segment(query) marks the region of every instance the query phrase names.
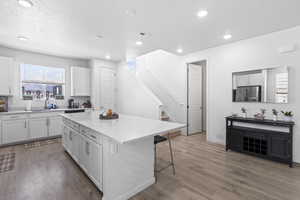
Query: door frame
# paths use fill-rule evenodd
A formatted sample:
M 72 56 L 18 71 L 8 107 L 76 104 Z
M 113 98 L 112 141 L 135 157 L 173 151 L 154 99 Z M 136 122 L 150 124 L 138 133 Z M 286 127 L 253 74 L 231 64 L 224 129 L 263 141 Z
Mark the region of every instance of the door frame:
M 187 80 L 186 85 L 186 94 L 187 96 L 186 101 L 187 99 L 186 108 L 186 121 L 187 127 L 186 125 L 187 136 L 194 135 L 189 133 L 190 120 L 189 115 L 189 111 L 190 107 L 189 102 L 190 98 L 189 97 L 190 93 L 189 88 L 190 75 L 189 74 L 190 70 L 189 65 L 192 64 L 203 62 L 205 62 L 206 64 L 205 74 L 206 86 L 206 101 L 207 99 L 207 65 L 207 60 L 199 60 L 201 61 L 189 62 L 191 63 L 186 63 L 186 73 L 187 71 L 186 80 Z M 203 94 L 202 96 L 202 133 L 203 131 L 204 118 L 203 115 Z M 207 130 L 207 100 L 206 103 L 206 110 L 205 108 L 206 116 L 206 132 Z M 203 83 L 202 85 L 202 94 L 203 92 Z M 203 82 L 203 75 L 202 77 L 202 84 Z M 203 70 L 202 68 L 202 72 L 203 74 Z

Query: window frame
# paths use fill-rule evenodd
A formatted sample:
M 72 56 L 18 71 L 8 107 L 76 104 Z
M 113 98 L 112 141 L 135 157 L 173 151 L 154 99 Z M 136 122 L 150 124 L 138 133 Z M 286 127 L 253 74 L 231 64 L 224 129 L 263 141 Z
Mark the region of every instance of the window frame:
M 59 100 L 64 100 L 66 95 L 66 69 L 63 67 L 55 67 L 51 66 L 39 65 L 25 63 L 21 63 L 19 66 L 19 72 L 20 88 L 19 86 L 20 92 L 19 92 L 21 100 L 22 100 L 42 101 L 46 99 L 46 96 L 40 99 L 34 99 L 34 97 L 32 96 L 28 99 L 27 100 L 24 94 L 23 96 L 23 84 L 41 84 L 45 85 L 62 86 L 62 95 L 60 96 L 55 96 L 54 99 Z M 43 81 L 39 80 L 26 80 L 24 77 L 24 72 L 23 70 L 27 64 L 27 66 L 36 67 L 40 67 L 45 68 L 42 77 L 43 75 L 42 79 L 46 79 L 46 74 L 47 76 L 46 70 L 49 69 L 61 69 L 63 72 L 63 79 L 62 81 L 58 80 L 57 82 L 53 81 L 46 81 L 48 80 Z

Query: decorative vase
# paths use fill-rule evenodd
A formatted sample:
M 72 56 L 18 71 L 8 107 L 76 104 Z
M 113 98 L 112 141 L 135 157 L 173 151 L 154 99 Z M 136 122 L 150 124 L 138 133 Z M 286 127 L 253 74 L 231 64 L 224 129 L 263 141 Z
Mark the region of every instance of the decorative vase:
M 284 121 L 289 121 L 287 122 L 292 121 L 292 117 L 290 116 L 284 116 Z
M 247 118 L 247 113 L 242 113 L 242 117 L 245 118 Z
M 278 116 L 277 115 L 273 115 L 273 121 L 277 121 L 278 120 Z

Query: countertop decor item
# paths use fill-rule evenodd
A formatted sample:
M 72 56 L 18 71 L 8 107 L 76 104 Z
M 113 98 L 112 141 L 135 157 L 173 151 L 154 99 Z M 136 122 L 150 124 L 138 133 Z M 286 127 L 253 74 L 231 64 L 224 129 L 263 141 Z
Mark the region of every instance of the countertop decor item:
M 260 112 L 254 115 L 255 119 L 262 120 L 266 119 L 265 118 L 266 109 L 260 109 Z
M 247 118 L 247 110 L 243 107 L 242 106 L 241 110 L 244 118 Z
M 107 120 L 118 119 L 119 117 L 119 115 L 118 114 L 113 112 L 112 109 L 107 110 L 109 111 L 100 114 L 99 118 L 102 120 Z
M 275 121 L 279 120 L 278 119 L 278 111 L 276 109 L 272 109 L 273 119 Z
M 292 121 L 293 115 L 292 111 L 281 111 L 281 112 L 284 116 L 284 120 L 287 121 Z

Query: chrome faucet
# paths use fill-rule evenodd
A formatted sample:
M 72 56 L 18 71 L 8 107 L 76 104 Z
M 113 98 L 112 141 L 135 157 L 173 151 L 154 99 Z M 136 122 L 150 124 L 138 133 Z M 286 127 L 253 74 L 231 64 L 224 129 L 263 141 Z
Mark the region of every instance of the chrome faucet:
M 49 98 L 47 96 L 44 103 L 44 108 L 47 109 L 48 109 L 48 104 Z

